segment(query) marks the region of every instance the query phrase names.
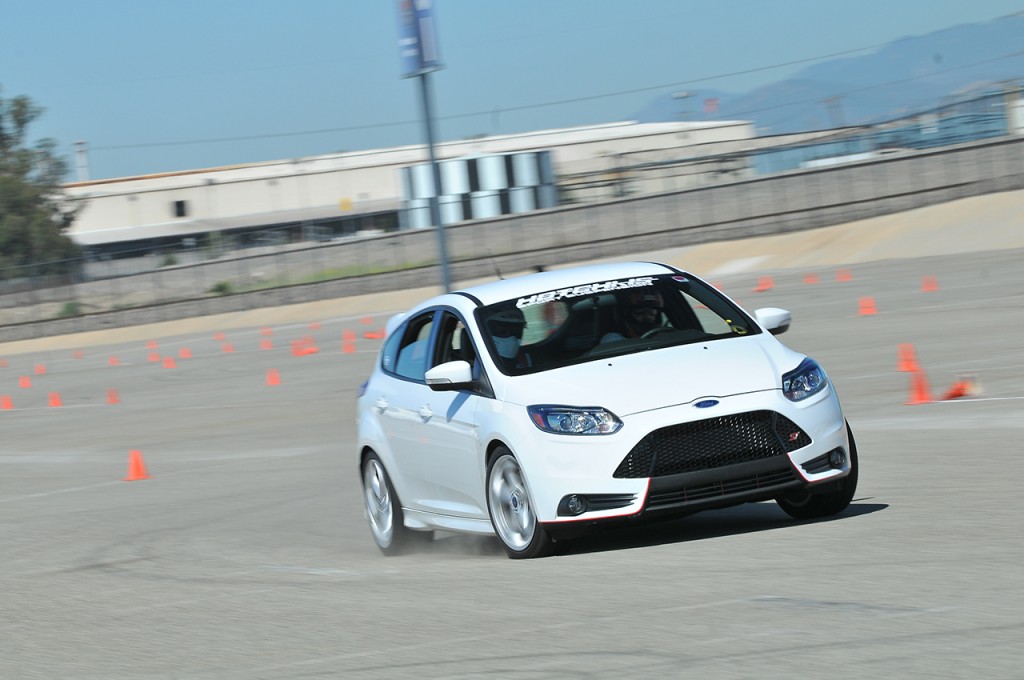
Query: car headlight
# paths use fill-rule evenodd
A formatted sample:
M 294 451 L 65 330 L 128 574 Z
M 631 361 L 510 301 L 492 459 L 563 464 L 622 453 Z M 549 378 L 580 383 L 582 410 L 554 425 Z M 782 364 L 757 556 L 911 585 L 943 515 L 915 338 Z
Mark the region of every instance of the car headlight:
M 809 358 L 805 358 L 798 367 L 782 376 L 782 387 L 784 395 L 791 401 L 799 401 L 807 398 L 823 390 L 828 384 L 828 378 L 824 371 L 817 362 Z
M 583 435 L 598 435 L 611 434 L 619 430 L 622 426 L 622 422 L 611 412 L 599 407 L 577 407 L 553 405 L 536 405 L 526 407 L 533 423 L 540 429 L 546 432 L 560 434 Z

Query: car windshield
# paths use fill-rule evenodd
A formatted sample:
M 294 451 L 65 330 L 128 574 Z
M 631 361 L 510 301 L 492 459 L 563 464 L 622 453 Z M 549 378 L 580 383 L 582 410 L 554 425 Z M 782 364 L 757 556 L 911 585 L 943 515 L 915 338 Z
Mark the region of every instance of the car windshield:
M 742 311 L 709 285 L 684 273 L 600 281 L 571 288 L 544 291 L 480 308 L 475 312 L 486 344 L 499 369 L 510 375 L 534 373 L 585 362 L 679 345 L 761 333 L 759 327 Z

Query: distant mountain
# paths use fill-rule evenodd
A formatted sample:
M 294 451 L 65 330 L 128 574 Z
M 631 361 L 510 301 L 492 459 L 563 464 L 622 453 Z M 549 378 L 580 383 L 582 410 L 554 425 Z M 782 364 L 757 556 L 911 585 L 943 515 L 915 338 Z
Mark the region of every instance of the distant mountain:
M 678 93 L 661 95 L 633 116 L 639 123 L 678 120 L 753 120 L 760 134 L 777 134 L 876 122 L 935 107 L 950 97 L 985 90 L 1010 79 L 1019 82 L 1024 76 L 1024 52 L 1021 38 L 1024 34 L 1024 11 L 984 23 L 960 25 L 925 35 L 903 38 L 866 55 L 834 59 L 814 64 L 787 79 L 742 93 L 695 89 L 684 98 Z

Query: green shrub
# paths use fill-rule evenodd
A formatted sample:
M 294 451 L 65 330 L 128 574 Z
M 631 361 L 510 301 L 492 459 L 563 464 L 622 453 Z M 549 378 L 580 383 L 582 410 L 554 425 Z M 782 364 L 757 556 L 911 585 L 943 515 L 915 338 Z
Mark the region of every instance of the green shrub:
M 62 308 L 57 314 L 57 318 L 66 318 L 81 315 L 81 306 L 79 302 L 75 301 L 65 302 Z
M 209 293 L 217 295 L 221 295 L 230 294 L 232 291 L 232 284 L 228 281 L 219 281 L 208 290 Z

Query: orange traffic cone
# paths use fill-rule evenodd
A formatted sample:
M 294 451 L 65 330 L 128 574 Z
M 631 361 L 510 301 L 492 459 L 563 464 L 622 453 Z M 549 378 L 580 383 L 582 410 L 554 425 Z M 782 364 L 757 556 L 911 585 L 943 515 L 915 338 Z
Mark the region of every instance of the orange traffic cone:
M 38 375 L 46 375 L 46 369 L 45 364 L 40 363 L 35 365 L 34 372 Z
M 347 354 L 354 353 L 356 350 L 355 345 L 356 333 L 350 330 L 345 330 L 342 335 L 342 352 Z
M 921 287 L 922 292 L 933 292 L 938 290 L 938 285 L 936 276 L 929 275 L 922 278 L 922 282 Z
M 108 365 L 115 366 L 120 365 L 120 361 L 118 357 L 113 355 L 108 358 Z
M 304 337 L 296 341 L 293 347 L 293 354 L 297 356 L 303 356 L 318 353 L 318 349 L 312 336 L 304 336 Z
M 266 384 L 269 386 L 273 386 L 280 385 L 280 378 L 278 370 L 275 368 L 271 368 L 267 370 L 266 379 Z
M 155 363 L 160 361 L 160 356 L 158 352 L 154 351 L 150 351 L 148 354 L 148 361 Z
M 384 329 L 380 329 L 375 331 L 368 331 L 364 332 L 363 337 L 366 339 L 382 339 L 385 337 L 385 333 Z
M 372 318 L 369 316 L 365 316 L 360 319 L 360 323 L 364 325 L 371 325 L 372 323 Z
M 133 481 L 142 480 L 150 478 L 145 467 L 142 456 L 141 451 L 137 450 L 130 450 L 129 464 L 127 476 L 122 481 Z
M 877 314 L 877 309 L 875 301 L 873 297 L 861 297 L 859 300 L 859 315 L 872 315 Z
M 774 286 L 773 280 L 771 276 L 763 276 L 759 278 L 758 283 L 753 290 L 753 292 L 764 292 L 772 289 Z
M 930 394 L 929 386 L 924 371 L 918 370 L 911 373 L 911 388 L 909 397 L 906 405 L 915 405 L 927 403 L 931 403 L 933 400 Z
M 116 389 L 109 389 L 107 393 L 107 400 L 106 398 L 108 404 L 116 404 L 120 403 L 119 395 Z
M 222 344 L 222 352 L 225 353 L 233 353 L 234 351 L 234 347 L 232 343 L 226 343 Z
M 176 362 L 174 356 L 165 356 L 163 360 L 162 364 L 164 368 L 176 368 Z
M 213 335 L 214 340 L 217 341 L 224 341 L 225 337 L 224 333 L 220 332 L 215 332 Z
M 13 409 L 13 403 L 12 398 L 8 395 L 2 395 L 0 398 L 0 410 L 9 410 Z
M 268 338 L 261 338 L 259 345 L 260 350 L 273 350 L 273 341 Z
M 59 407 L 63 406 L 62 400 L 59 392 L 50 392 L 48 396 L 49 396 L 48 403 L 50 407 Z
M 149 349 L 156 349 L 158 348 L 158 344 L 156 340 L 148 340 L 146 343 L 146 348 Z
M 192 353 L 189 347 L 180 347 L 178 354 L 179 358 L 185 359 L 192 358 Z
M 903 343 L 898 346 L 898 371 L 903 372 L 914 372 L 920 370 L 916 357 L 914 345 L 909 343 Z
M 853 277 L 849 269 L 844 268 L 837 270 L 836 275 L 836 282 L 847 282 L 852 281 Z
M 818 274 L 814 273 L 809 273 L 804 275 L 803 282 L 806 284 L 815 284 L 819 283 L 819 278 Z
M 943 400 L 951 400 L 966 396 L 968 393 L 968 384 L 958 379 L 941 398 Z
M 943 400 L 949 400 L 969 396 L 975 396 L 977 393 L 976 383 L 974 378 L 970 376 L 965 376 L 961 375 L 945 394 L 942 397 Z
M 22 388 L 30 388 L 32 385 L 31 379 L 28 375 L 19 376 L 18 386 Z

